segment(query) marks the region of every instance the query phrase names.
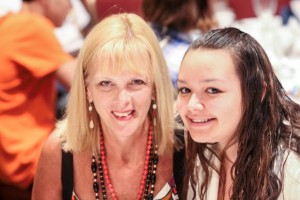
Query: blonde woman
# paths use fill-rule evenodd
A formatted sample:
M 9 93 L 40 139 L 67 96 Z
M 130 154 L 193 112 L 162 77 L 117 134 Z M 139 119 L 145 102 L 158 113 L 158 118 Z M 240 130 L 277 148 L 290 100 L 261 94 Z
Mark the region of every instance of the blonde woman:
M 149 26 L 138 15 L 125 13 L 110 16 L 101 21 L 88 35 L 79 55 L 79 60 L 70 94 L 65 120 L 61 124 L 57 134 L 52 134 L 44 146 L 39 162 L 33 188 L 33 199 L 69 199 L 73 198 L 82 200 L 87 199 L 174 199 L 177 195 L 172 192 L 174 187 L 172 174 L 173 128 L 173 98 L 172 85 L 168 74 L 168 70 L 156 37 Z

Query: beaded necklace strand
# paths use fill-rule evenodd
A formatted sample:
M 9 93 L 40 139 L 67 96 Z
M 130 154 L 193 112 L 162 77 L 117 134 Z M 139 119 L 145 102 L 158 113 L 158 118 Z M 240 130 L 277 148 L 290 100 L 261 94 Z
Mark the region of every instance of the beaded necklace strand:
M 158 146 L 155 144 L 155 140 L 153 134 L 152 125 L 150 124 L 148 135 L 147 144 L 146 155 L 144 163 L 144 169 L 143 174 L 137 196 L 137 200 L 142 200 L 140 199 L 148 200 L 152 200 L 154 197 L 154 190 L 156 179 L 156 171 L 159 158 L 157 154 L 157 150 Z M 100 131 L 100 154 L 98 158 L 98 166 L 100 185 L 103 200 L 107 200 L 107 196 L 106 187 L 107 185 L 111 198 L 114 200 L 118 200 L 117 196 L 115 192 L 109 176 L 109 171 L 106 162 L 106 157 L 104 141 L 102 133 Z M 93 185 L 93 189 L 95 193 L 96 200 L 99 200 L 99 185 L 97 181 L 97 165 L 95 155 L 93 155 L 92 158 L 91 170 L 92 170 L 94 181 Z

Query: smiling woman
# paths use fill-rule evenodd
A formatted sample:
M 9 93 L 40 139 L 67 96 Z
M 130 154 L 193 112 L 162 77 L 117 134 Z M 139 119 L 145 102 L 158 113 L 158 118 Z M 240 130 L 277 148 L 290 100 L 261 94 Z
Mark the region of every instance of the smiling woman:
M 181 199 L 213 200 L 226 199 L 266 199 L 270 200 L 285 199 L 299 199 L 300 189 L 300 106 L 289 98 L 275 75 L 270 62 L 265 52 L 255 39 L 246 33 L 234 28 L 225 28 L 211 31 L 199 37 L 188 49 L 181 64 L 178 79 L 178 88 L 177 109 L 187 131 L 186 139 L 186 149 L 185 174 Z
M 147 76 L 143 76 L 138 74 L 125 72 L 116 74 L 114 73 L 104 73 L 99 69 L 98 72 L 91 75 L 87 88 L 87 94 L 90 103 L 93 103 L 97 112 L 101 117 L 101 127 L 103 132 L 112 132 L 106 138 L 111 141 L 110 137 L 116 137 L 121 138 L 128 137 L 136 132 L 137 130 L 142 128 L 149 111 L 151 103 L 155 98 L 153 91 L 153 86 L 152 82 L 149 82 Z M 138 60 L 141 58 L 135 58 Z
M 155 35 L 150 27 L 137 15 L 124 13 L 107 17 L 94 27 L 88 35 L 82 48 L 79 53 L 78 64 L 70 94 L 66 116 L 56 134 L 52 134 L 45 144 L 41 155 L 33 188 L 33 199 L 71 199 L 72 195 L 77 199 L 176 199 L 172 170 L 173 132 L 173 99 L 172 86 L 165 61 Z M 60 180 L 62 175 L 63 184 L 65 179 L 70 175 L 69 185 L 62 184 Z M 71 168 L 66 168 L 67 156 L 72 160 L 67 164 Z

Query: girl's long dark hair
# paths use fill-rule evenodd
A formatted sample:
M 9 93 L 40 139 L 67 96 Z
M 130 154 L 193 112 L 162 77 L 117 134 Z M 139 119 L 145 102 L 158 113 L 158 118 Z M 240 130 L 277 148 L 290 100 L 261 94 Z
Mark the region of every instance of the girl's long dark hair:
M 196 51 L 215 50 L 223 50 L 229 52 L 235 65 L 237 73 L 240 79 L 243 105 L 243 114 L 236 133 L 236 137 L 238 142 L 238 149 L 237 158 L 233 165 L 231 172 L 233 180 L 231 199 L 258 200 L 273 200 L 277 199 L 281 191 L 282 185 L 282 178 L 277 175 L 274 171 L 274 161 L 278 157 L 280 145 L 284 150 L 288 148 L 300 155 L 300 106 L 289 98 L 275 74 L 266 53 L 256 40 L 248 34 L 241 31 L 235 28 L 225 28 L 211 31 L 199 37 L 190 47 L 187 51 Z M 188 188 L 190 183 L 195 195 L 195 191 L 199 190 L 200 199 L 204 199 L 211 173 L 211 168 L 213 168 L 219 173 L 221 181 L 225 179 L 222 163 L 220 171 L 213 164 L 207 154 L 214 155 L 222 161 L 225 155 L 223 151 L 218 150 L 218 144 L 202 144 L 194 142 L 189 135 L 187 141 L 185 173 L 183 188 L 182 199 L 186 199 Z M 195 159 L 199 158 L 203 172 L 203 176 L 199 184 L 199 188 L 196 188 L 196 184 L 199 180 L 198 175 L 195 171 Z

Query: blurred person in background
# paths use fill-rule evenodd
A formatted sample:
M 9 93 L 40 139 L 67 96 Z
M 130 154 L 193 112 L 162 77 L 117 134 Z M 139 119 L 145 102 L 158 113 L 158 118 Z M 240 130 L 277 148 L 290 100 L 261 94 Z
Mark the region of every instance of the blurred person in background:
M 146 21 L 150 23 L 158 38 L 167 62 L 171 77 L 174 86 L 177 87 L 177 77 L 181 61 L 184 54 L 190 43 L 199 36 L 199 35 L 217 27 L 217 22 L 214 17 L 213 6 L 213 0 L 142 0 L 142 14 Z
M 76 61 L 67 53 L 63 49 L 54 33 L 54 28 L 62 25 L 69 10 L 71 5 L 69 0 L 38 0 L 22 4 L 20 12 L 15 13 L 11 12 L 4 13 L 0 19 L 0 33 L 1 37 L 0 42 L 0 164 L 0 199 L 4 200 L 7 199 L 11 200 L 18 199 L 26 200 L 31 198 L 31 190 L 36 167 L 41 148 L 46 138 L 53 131 L 55 124 L 55 117 L 56 95 L 55 81 L 58 80 L 67 88 L 70 86 L 73 75 L 73 71 Z
M 70 9 L 68 14 L 62 25 L 60 27 L 56 27 L 54 32 L 55 32 L 56 37 L 57 36 L 65 51 L 73 55 L 73 56 L 77 56 L 78 52 L 82 45 L 84 41 L 84 39 L 86 35 L 94 24 L 93 18 L 86 5 L 82 0 L 70 0 L 72 8 Z M 29 1 L 27 0 L 22 0 L 25 1 Z
M 69 53 L 73 56 L 77 56 L 79 50 L 83 44 L 85 36 L 89 31 L 91 27 L 95 24 L 95 22 L 92 17 L 92 15 L 89 11 L 87 7 L 86 3 L 81 0 L 70 0 L 72 7 L 69 12 L 64 22 L 61 27 L 56 27 L 54 31 L 57 38 L 65 51 Z M 56 118 L 61 119 L 64 114 L 67 102 L 68 94 L 68 89 L 64 87 L 59 81 L 56 82 L 57 92 Z M 29 1 L 25 0 L 23 1 Z

